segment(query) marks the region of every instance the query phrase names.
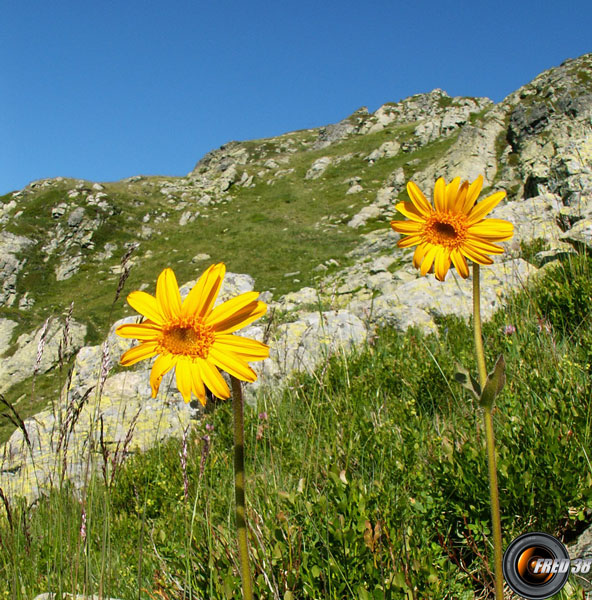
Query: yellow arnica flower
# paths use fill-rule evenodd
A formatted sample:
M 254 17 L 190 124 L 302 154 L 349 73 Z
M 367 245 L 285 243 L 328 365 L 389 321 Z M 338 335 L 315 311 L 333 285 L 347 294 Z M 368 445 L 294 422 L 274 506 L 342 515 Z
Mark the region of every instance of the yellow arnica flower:
M 177 387 L 186 402 L 190 402 L 192 393 L 205 405 L 205 386 L 219 399 L 227 399 L 231 394 L 218 368 L 241 380 L 252 382 L 256 379 L 256 375 L 247 362 L 266 359 L 269 354 L 269 346 L 255 340 L 231 334 L 262 316 L 267 308 L 264 302 L 257 301 L 258 292 L 244 293 L 213 308 L 225 274 L 225 265 L 220 263 L 208 267 L 182 303 L 175 274 L 170 268 L 165 269 L 158 278 L 155 297 L 142 291 L 133 291 L 127 298 L 129 305 L 148 319 L 138 324 L 125 324 L 118 327 L 116 333 L 123 338 L 137 338 L 141 343 L 124 353 L 119 361 L 122 366 L 130 366 L 142 360 L 158 356 L 153 365 L 150 377 L 152 397 L 156 397 L 163 375 L 175 367 Z
M 483 177 L 480 176 L 470 184 L 467 180 L 462 183 L 458 177 L 447 185 L 442 177 L 437 180 L 434 190 L 434 207 L 429 202 L 416 184 L 412 182 L 407 183 L 407 189 L 411 202 L 399 202 L 395 208 L 410 221 L 391 221 L 391 226 L 396 232 L 407 235 L 396 243 L 401 248 L 417 245 L 413 259 L 414 266 L 424 275 L 434 266 L 435 277 L 443 282 L 452 262 L 462 278 L 467 278 L 469 274 L 466 258 L 482 265 L 487 265 L 493 262 L 486 254 L 501 254 L 505 249 L 493 243 L 510 239 L 513 234 L 513 226 L 510 222 L 500 219 L 484 219 L 485 215 L 491 211 L 506 195 L 505 191 L 499 191 L 475 204 L 483 185 Z

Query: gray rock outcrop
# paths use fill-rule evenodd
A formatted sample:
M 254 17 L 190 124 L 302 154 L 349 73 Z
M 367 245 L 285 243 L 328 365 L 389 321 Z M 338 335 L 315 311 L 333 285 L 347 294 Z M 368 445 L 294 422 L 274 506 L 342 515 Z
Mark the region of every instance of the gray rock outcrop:
M 347 138 L 354 133 L 359 131 L 361 126 L 364 124 L 368 115 L 368 111 L 366 107 L 362 107 L 351 115 L 338 123 L 329 125 L 325 127 L 320 128 L 318 138 L 312 146 L 313 150 L 321 149 L 343 140 Z
M 8 349 L 12 336 L 14 330 L 18 325 L 18 323 L 9 319 L 1 318 L 0 321 L 0 356 L 2 356 Z
M 588 527 L 568 549 L 569 555 L 572 560 L 579 558 L 588 559 L 592 559 L 592 527 Z M 575 580 L 587 593 L 585 598 L 588 600 L 592 599 L 592 568 L 586 573 L 574 574 L 572 576 Z
M 307 172 L 306 171 L 305 179 L 309 180 L 312 179 L 317 179 L 323 175 L 325 171 L 332 162 L 329 157 L 321 157 L 313 162 L 311 166 Z
M 467 125 L 461 129 L 458 137 L 450 149 L 443 157 L 431 164 L 428 168 L 414 176 L 414 180 L 422 189 L 431 190 L 437 178 L 443 176 L 448 182 L 462 172 L 464 179 L 475 180 L 479 175 L 483 175 L 485 187 L 492 184 L 496 176 L 498 167 L 497 158 L 496 142 L 498 138 L 505 130 L 503 118 L 493 111 L 488 114 L 488 120 L 479 127 Z
M 31 376 L 34 372 L 42 374 L 53 368 L 59 361 L 60 351 L 65 359 L 83 345 L 87 326 L 70 319 L 68 340 L 66 344 L 64 337 L 64 325 L 56 319 L 50 319 L 46 328 L 42 327 L 30 333 L 24 333 L 18 337 L 16 350 L 11 356 L 0 358 L 0 393 L 2 393 L 13 385 Z
M 453 131 L 466 124 L 470 119 L 471 114 L 478 113 L 492 105 L 492 101 L 487 98 L 452 98 L 441 89 L 436 89 L 428 93 L 415 95 L 405 99 L 398 103 L 389 103 L 382 106 L 366 120 L 360 128 L 360 133 L 375 133 L 392 124 L 408 124 L 417 123 L 414 134 L 419 144 L 424 145 L 442 137 L 450 135 Z
M 26 257 L 21 256 L 28 248 L 35 244 L 34 241 L 23 236 L 16 235 L 6 231 L 0 231 L 0 304 L 11 306 L 15 303 L 17 296 L 16 284 L 18 275 L 25 265 L 27 261 Z

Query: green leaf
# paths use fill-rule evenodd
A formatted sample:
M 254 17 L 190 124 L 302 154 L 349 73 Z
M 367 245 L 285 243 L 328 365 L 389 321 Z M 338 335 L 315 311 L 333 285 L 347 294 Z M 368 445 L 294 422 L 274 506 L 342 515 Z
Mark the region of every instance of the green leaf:
M 478 401 L 481 395 L 481 388 L 478 382 L 460 363 L 456 363 L 457 371 L 454 376 L 456 381 L 471 392 Z
M 488 376 L 479 401 L 482 407 L 491 408 L 493 405 L 495 399 L 502 390 L 505 383 L 505 363 L 502 354 L 498 358 L 493 370 Z

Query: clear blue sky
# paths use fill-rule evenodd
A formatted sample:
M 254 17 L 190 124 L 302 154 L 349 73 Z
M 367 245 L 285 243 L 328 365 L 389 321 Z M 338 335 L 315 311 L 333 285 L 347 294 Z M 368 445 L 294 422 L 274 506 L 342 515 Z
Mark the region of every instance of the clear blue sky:
M 592 2 L 585 0 L 547 4 L 532 0 L 501 0 L 496 2 L 396 1 L 230 1 L 48 0 L 0 0 L 0 195 L 23 187 L 32 180 L 60 175 L 107 182 L 136 174 L 185 175 L 202 155 L 228 141 L 260 138 L 339 121 L 364 104 L 373 112 L 384 103 L 440 87 L 452 95 L 487 96 L 497 102 L 542 71 L 592 50 Z

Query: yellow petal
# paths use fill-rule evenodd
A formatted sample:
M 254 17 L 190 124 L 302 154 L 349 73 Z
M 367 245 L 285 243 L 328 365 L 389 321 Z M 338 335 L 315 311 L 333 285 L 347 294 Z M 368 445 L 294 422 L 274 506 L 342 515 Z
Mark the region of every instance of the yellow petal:
M 393 230 L 399 233 L 405 234 L 412 233 L 417 233 L 422 230 L 424 224 L 412 221 L 400 221 L 392 220 L 390 224 Z
M 191 368 L 198 368 L 192 364 L 191 359 L 183 357 L 180 357 L 177 362 L 176 367 L 176 376 L 177 388 L 182 395 L 185 402 L 188 403 L 191 401 L 191 395 L 192 383 Z
M 263 301 L 252 302 L 226 318 L 214 321 L 210 319 L 206 324 L 214 329 L 216 333 L 231 333 L 246 326 L 266 313 L 267 306 Z
M 132 291 L 127 298 L 128 304 L 135 310 L 155 323 L 160 325 L 164 324 L 165 319 L 161 312 L 156 298 L 142 291 Z
M 197 358 L 196 363 L 199 367 L 202 380 L 215 397 L 222 399 L 226 399 L 230 397 L 230 392 L 226 383 L 216 367 L 207 360 Z
M 465 242 L 465 244 L 470 245 L 474 249 L 480 253 L 487 254 L 501 254 L 504 252 L 504 248 L 484 240 L 480 239 L 476 239 L 469 236 Z
M 467 195 L 469 187 L 469 183 L 465 180 L 460 187 L 457 194 L 455 198 L 450 201 L 449 208 L 450 211 L 456 214 L 464 213 L 464 208 Z
M 120 359 L 120 364 L 123 366 L 130 366 L 144 359 L 150 358 L 156 354 L 157 342 L 146 342 L 134 347 L 124 353 Z
M 205 317 L 215 302 L 221 286 L 225 273 L 225 267 L 224 263 L 219 263 L 209 267 L 201 276 L 196 284 L 185 299 L 182 306 L 182 316 L 186 317 L 191 316 L 198 316 Z
M 412 202 L 400 202 L 395 205 L 396 210 L 409 219 L 413 221 L 420 222 L 425 222 L 426 216 L 421 213 L 415 206 Z
M 174 273 L 171 268 L 165 268 L 158 278 L 156 290 L 156 297 L 163 315 L 170 321 L 179 317 L 181 309 L 181 300 L 177 280 Z
M 115 333 L 121 337 L 126 338 L 135 338 L 141 340 L 156 340 L 162 332 L 162 328 L 154 323 L 143 323 L 139 324 L 124 324 L 117 327 Z
M 465 202 L 461 211 L 466 214 L 468 213 L 475 203 L 481 191 L 483 184 L 483 176 L 479 175 L 476 180 L 471 183 L 468 190 Z
M 196 362 L 191 370 L 192 386 L 192 391 L 198 399 L 203 406 L 207 405 L 206 404 L 206 399 L 204 383 L 201 376 L 201 371 L 199 366 Z
M 493 263 L 492 259 L 485 255 L 478 252 L 466 244 L 460 248 L 461 253 L 474 262 L 484 265 L 488 265 Z
M 259 341 L 230 334 L 220 334 L 216 333 L 214 345 L 224 352 L 232 352 L 241 356 L 249 361 L 262 360 L 269 356 L 269 346 Z
M 229 318 L 234 313 L 239 311 L 248 305 L 253 303 L 257 300 L 259 293 L 255 291 L 251 291 L 239 295 L 226 301 L 215 308 L 214 309 L 207 318 L 206 323 L 207 325 L 215 327 L 215 324 Z
M 473 236 L 485 238 L 494 241 L 504 241 L 509 239 L 513 236 L 514 230 L 513 224 L 505 220 L 492 218 L 490 219 L 485 219 L 473 225 L 468 228 L 468 234 Z
M 168 353 L 159 355 L 155 361 L 151 370 L 150 378 L 150 382 L 152 390 L 152 398 L 156 397 L 163 377 L 170 369 L 174 367 L 176 361 L 174 355 Z
M 255 381 L 257 378 L 256 374 L 246 362 L 236 355 L 228 352 L 226 353 L 221 351 L 216 347 L 214 346 L 209 349 L 208 360 L 212 361 L 215 365 L 229 374 L 241 380 L 251 382 Z
M 460 177 L 456 177 L 446 186 L 444 202 L 445 206 L 445 210 L 450 211 L 455 205 L 459 189 L 460 181 Z
M 423 235 L 414 234 L 398 240 L 397 245 L 398 247 L 403 248 L 409 247 L 421 243 L 423 240 Z
M 435 265 L 435 274 L 436 278 L 440 281 L 444 281 L 447 273 L 450 267 L 450 251 L 444 248 L 440 248 L 438 253 L 436 254 Z
M 468 226 L 472 225 L 484 218 L 486 214 L 490 212 L 506 195 L 506 191 L 499 191 L 481 201 L 473 207 L 468 215 Z
M 431 246 L 427 252 L 422 262 L 420 272 L 422 276 L 426 275 L 426 274 L 431 268 L 437 252 L 438 252 L 439 248 L 438 246 Z
M 446 186 L 444 178 L 440 178 L 435 182 L 434 193 L 434 203 L 436 211 L 442 212 L 446 210 L 445 198 Z
M 425 255 L 431 246 L 428 242 L 421 242 L 417 247 L 414 254 L 413 261 L 413 266 L 416 268 L 420 268 L 423 259 Z
M 412 182 L 407 182 L 407 188 L 408 194 L 418 211 L 426 217 L 428 217 L 433 210 L 432 206 L 427 200 L 424 195 L 416 184 Z
M 451 252 L 450 256 L 453 263 L 457 271 L 461 277 L 466 279 L 469 275 L 469 271 L 467 263 L 465 258 L 459 250 L 455 248 Z

